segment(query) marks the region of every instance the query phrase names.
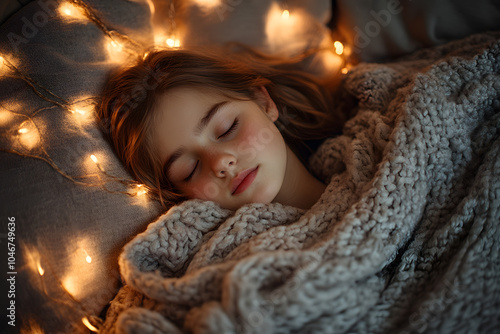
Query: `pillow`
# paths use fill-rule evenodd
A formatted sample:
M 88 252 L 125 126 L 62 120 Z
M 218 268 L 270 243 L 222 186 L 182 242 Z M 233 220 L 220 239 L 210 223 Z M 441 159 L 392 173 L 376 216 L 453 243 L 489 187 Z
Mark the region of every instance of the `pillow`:
M 114 33 L 113 44 L 103 29 L 83 15 L 80 9 L 68 5 L 72 1 L 38 0 L 28 4 L 6 21 L 0 28 L 0 86 L 0 177 L 3 187 L 0 197 L 2 219 L 1 242 L 6 245 L 9 239 L 14 240 L 12 279 L 15 296 L 9 297 L 4 309 L 14 305 L 8 312 L 15 326 L 7 326 L 11 332 L 40 330 L 47 333 L 88 333 L 82 319 L 95 324 L 105 305 L 112 299 L 120 285 L 117 258 L 124 244 L 141 231 L 163 211 L 158 203 L 139 195 L 141 189 L 130 183 L 132 177 L 126 172 L 90 115 L 91 105 L 88 98 L 98 94 L 109 71 L 127 58 L 130 51 L 153 45 L 155 38 L 168 32 L 169 7 L 161 9 L 162 1 L 157 1 L 154 20 L 158 29 L 153 34 L 150 1 L 85 0 L 106 26 L 130 37 L 135 42 L 131 44 Z M 283 8 L 272 2 L 243 1 L 223 2 L 211 12 L 205 6 L 209 1 L 182 1 L 175 15 L 178 25 L 176 29 L 185 46 L 220 44 L 230 41 L 245 43 L 265 51 L 281 54 L 291 54 L 329 40 L 329 32 L 325 25 L 330 15 L 330 1 L 324 0 L 296 1 L 282 2 L 288 5 L 289 17 L 282 17 Z M 26 77 L 23 81 L 9 66 L 10 62 Z M 321 72 L 325 62 L 309 63 Z M 284 28 L 288 29 L 284 39 L 277 38 Z M 97 158 L 98 165 L 91 160 L 91 154 Z M 275 26 L 267 25 L 268 19 L 275 22 Z
M 5 0 L 1 2 L 0 3 L 0 24 L 1 24 L 7 20 L 10 16 L 18 10 L 20 9 L 26 4 L 33 0 Z
M 493 0 L 443 0 L 439 1 L 431 0 L 412 1 L 388 0 L 337 0 L 336 19 L 332 27 L 348 45 L 352 46 L 353 56 L 356 60 L 367 61 L 382 61 L 409 53 L 421 48 L 441 44 L 473 34 L 485 31 L 500 29 L 500 2 Z
M 131 237 L 140 232 L 163 211 L 157 202 L 150 201 L 144 196 L 129 196 L 121 192 L 138 193 L 134 185 L 123 185 L 120 180 L 132 180 L 113 153 L 91 116 L 91 105 L 84 98 L 96 95 L 110 69 L 117 65 L 106 49 L 107 41 L 104 32 L 82 15 L 76 7 L 59 7 L 70 3 L 50 0 L 37 0 L 25 6 L 0 27 L 0 55 L 3 59 L 0 63 L 0 149 L 0 177 L 2 188 L 0 195 L 2 227 L 0 231 L 4 274 L 8 265 L 12 265 L 7 273 L 9 293 L 2 291 L 8 299 L 2 307 L 7 316 L 2 319 L 2 333 L 35 332 L 41 330 L 46 333 L 89 333 L 81 319 L 99 315 L 118 290 L 120 282 L 117 259 L 122 247 Z M 152 43 L 153 37 L 150 21 L 150 12 L 148 4 L 128 1 L 86 0 L 96 11 L 105 24 L 145 45 Z M 78 108 L 88 114 L 73 113 L 65 108 L 65 100 L 70 104 L 79 98 Z M 32 81 L 21 80 L 6 64 L 11 63 Z M 92 153 L 100 160 L 98 166 L 89 158 Z M 65 16 L 73 11 L 75 16 Z M 6 257 L 8 244 L 11 249 Z

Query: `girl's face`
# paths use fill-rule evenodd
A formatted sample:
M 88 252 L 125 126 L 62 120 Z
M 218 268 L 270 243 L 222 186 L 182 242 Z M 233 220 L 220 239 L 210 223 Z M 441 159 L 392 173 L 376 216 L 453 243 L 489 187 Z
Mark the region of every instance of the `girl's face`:
M 213 90 L 197 88 L 179 87 L 168 91 L 157 101 L 156 108 L 158 119 L 154 126 L 154 138 L 167 176 L 177 189 L 188 197 L 214 201 L 223 207 L 234 210 L 249 202 L 270 203 L 275 199 L 283 184 L 287 163 L 287 147 L 281 134 L 274 124 L 279 112 L 264 87 L 258 90 L 256 101 L 243 101 L 231 99 Z

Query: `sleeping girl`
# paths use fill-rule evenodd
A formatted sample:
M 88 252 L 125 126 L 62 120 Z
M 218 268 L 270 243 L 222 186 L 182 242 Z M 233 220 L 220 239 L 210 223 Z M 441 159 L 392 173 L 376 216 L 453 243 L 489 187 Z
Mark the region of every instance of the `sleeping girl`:
M 305 165 L 311 150 L 311 144 L 334 133 L 340 127 L 340 117 L 335 114 L 330 90 L 316 78 L 301 71 L 292 69 L 293 61 L 283 61 L 250 52 L 241 60 L 237 57 L 220 53 L 179 50 L 152 51 L 132 66 L 122 68 L 112 75 L 105 88 L 98 109 L 99 120 L 110 125 L 108 133 L 117 154 L 131 174 L 140 182 L 146 185 L 165 208 L 186 199 L 198 199 L 214 201 L 222 207 L 234 210 L 248 203 L 267 203 L 276 202 L 305 209 L 310 208 L 325 190 L 325 185 L 311 174 Z

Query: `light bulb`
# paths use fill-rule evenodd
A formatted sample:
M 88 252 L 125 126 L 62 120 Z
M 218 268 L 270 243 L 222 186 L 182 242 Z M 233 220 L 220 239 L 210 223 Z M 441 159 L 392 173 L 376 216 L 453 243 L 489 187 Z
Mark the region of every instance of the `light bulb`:
M 30 150 L 39 144 L 40 140 L 40 135 L 36 126 L 30 121 L 24 121 L 20 126 L 17 131 L 19 135 L 18 138 L 20 142 L 26 149 Z
M 290 15 L 289 10 L 285 9 L 286 10 L 283 10 L 281 17 L 284 19 L 288 19 Z
M 113 40 L 112 39 L 110 43 L 113 48 L 117 51 L 122 51 L 123 47 L 121 44 Z
M 137 185 L 138 190 L 136 194 L 138 196 L 139 196 L 143 195 L 147 193 L 147 189 L 144 189 L 142 184 L 138 184 L 140 185 Z
M 342 55 L 344 51 L 344 47 L 342 43 L 338 41 L 335 41 L 334 43 L 335 51 L 338 55 Z
M 98 332 L 98 329 L 91 324 L 90 323 L 87 317 L 83 317 L 82 319 L 82 323 L 90 330 L 94 332 Z
M 76 6 L 75 5 L 68 2 L 62 2 L 58 9 L 59 14 L 65 19 L 71 21 L 83 21 L 87 19 L 83 11 L 80 7 Z
M 43 276 L 45 271 L 44 270 L 41 266 L 41 265 L 38 261 L 37 266 L 37 268 L 40 275 L 41 276 Z
M 171 38 L 167 38 L 169 39 L 166 39 L 166 44 L 170 47 L 174 47 L 175 43 L 175 40 Z
M 170 37 L 165 40 L 165 44 L 166 43 L 168 47 L 173 48 L 179 48 L 180 46 L 180 40 L 178 38 L 174 37 Z
M 98 160 L 95 155 L 92 154 L 90 157 L 91 158 L 93 162 L 97 164 L 98 162 Z

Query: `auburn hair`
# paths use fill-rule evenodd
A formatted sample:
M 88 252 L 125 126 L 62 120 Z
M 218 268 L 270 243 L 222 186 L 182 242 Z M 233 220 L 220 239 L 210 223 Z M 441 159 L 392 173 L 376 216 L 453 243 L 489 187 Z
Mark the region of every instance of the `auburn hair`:
M 98 122 L 114 148 L 115 152 L 128 170 L 136 180 L 146 185 L 150 193 L 159 200 L 162 206 L 166 208 L 186 198 L 173 186 L 164 173 L 162 163 L 153 143 L 152 128 L 155 119 L 154 110 L 156 98 L 173 88 L 184 86 L 195 86 L 212 88 L 231 98 L 253 100 L 257 88 L 264 86 L 275 103 L 279 112 L 279 118 L 275 123 L 282 134 L 287 145 L 295 152 L 304 140 L 324 138 L 338 130 L 343 120 L 340 114 L 336 113 L 331 90 L 314 76 L 298 69 L 297 64 L 305 59 L 306 55 L 286 60 L 269 56 L 241 46 L 238 52 L 231 53 L 209 50 L 153 50 L 144 57 L 136 60 L 133 64 L 122 67 L 113 72 L 106 82 L 96 108 Z

